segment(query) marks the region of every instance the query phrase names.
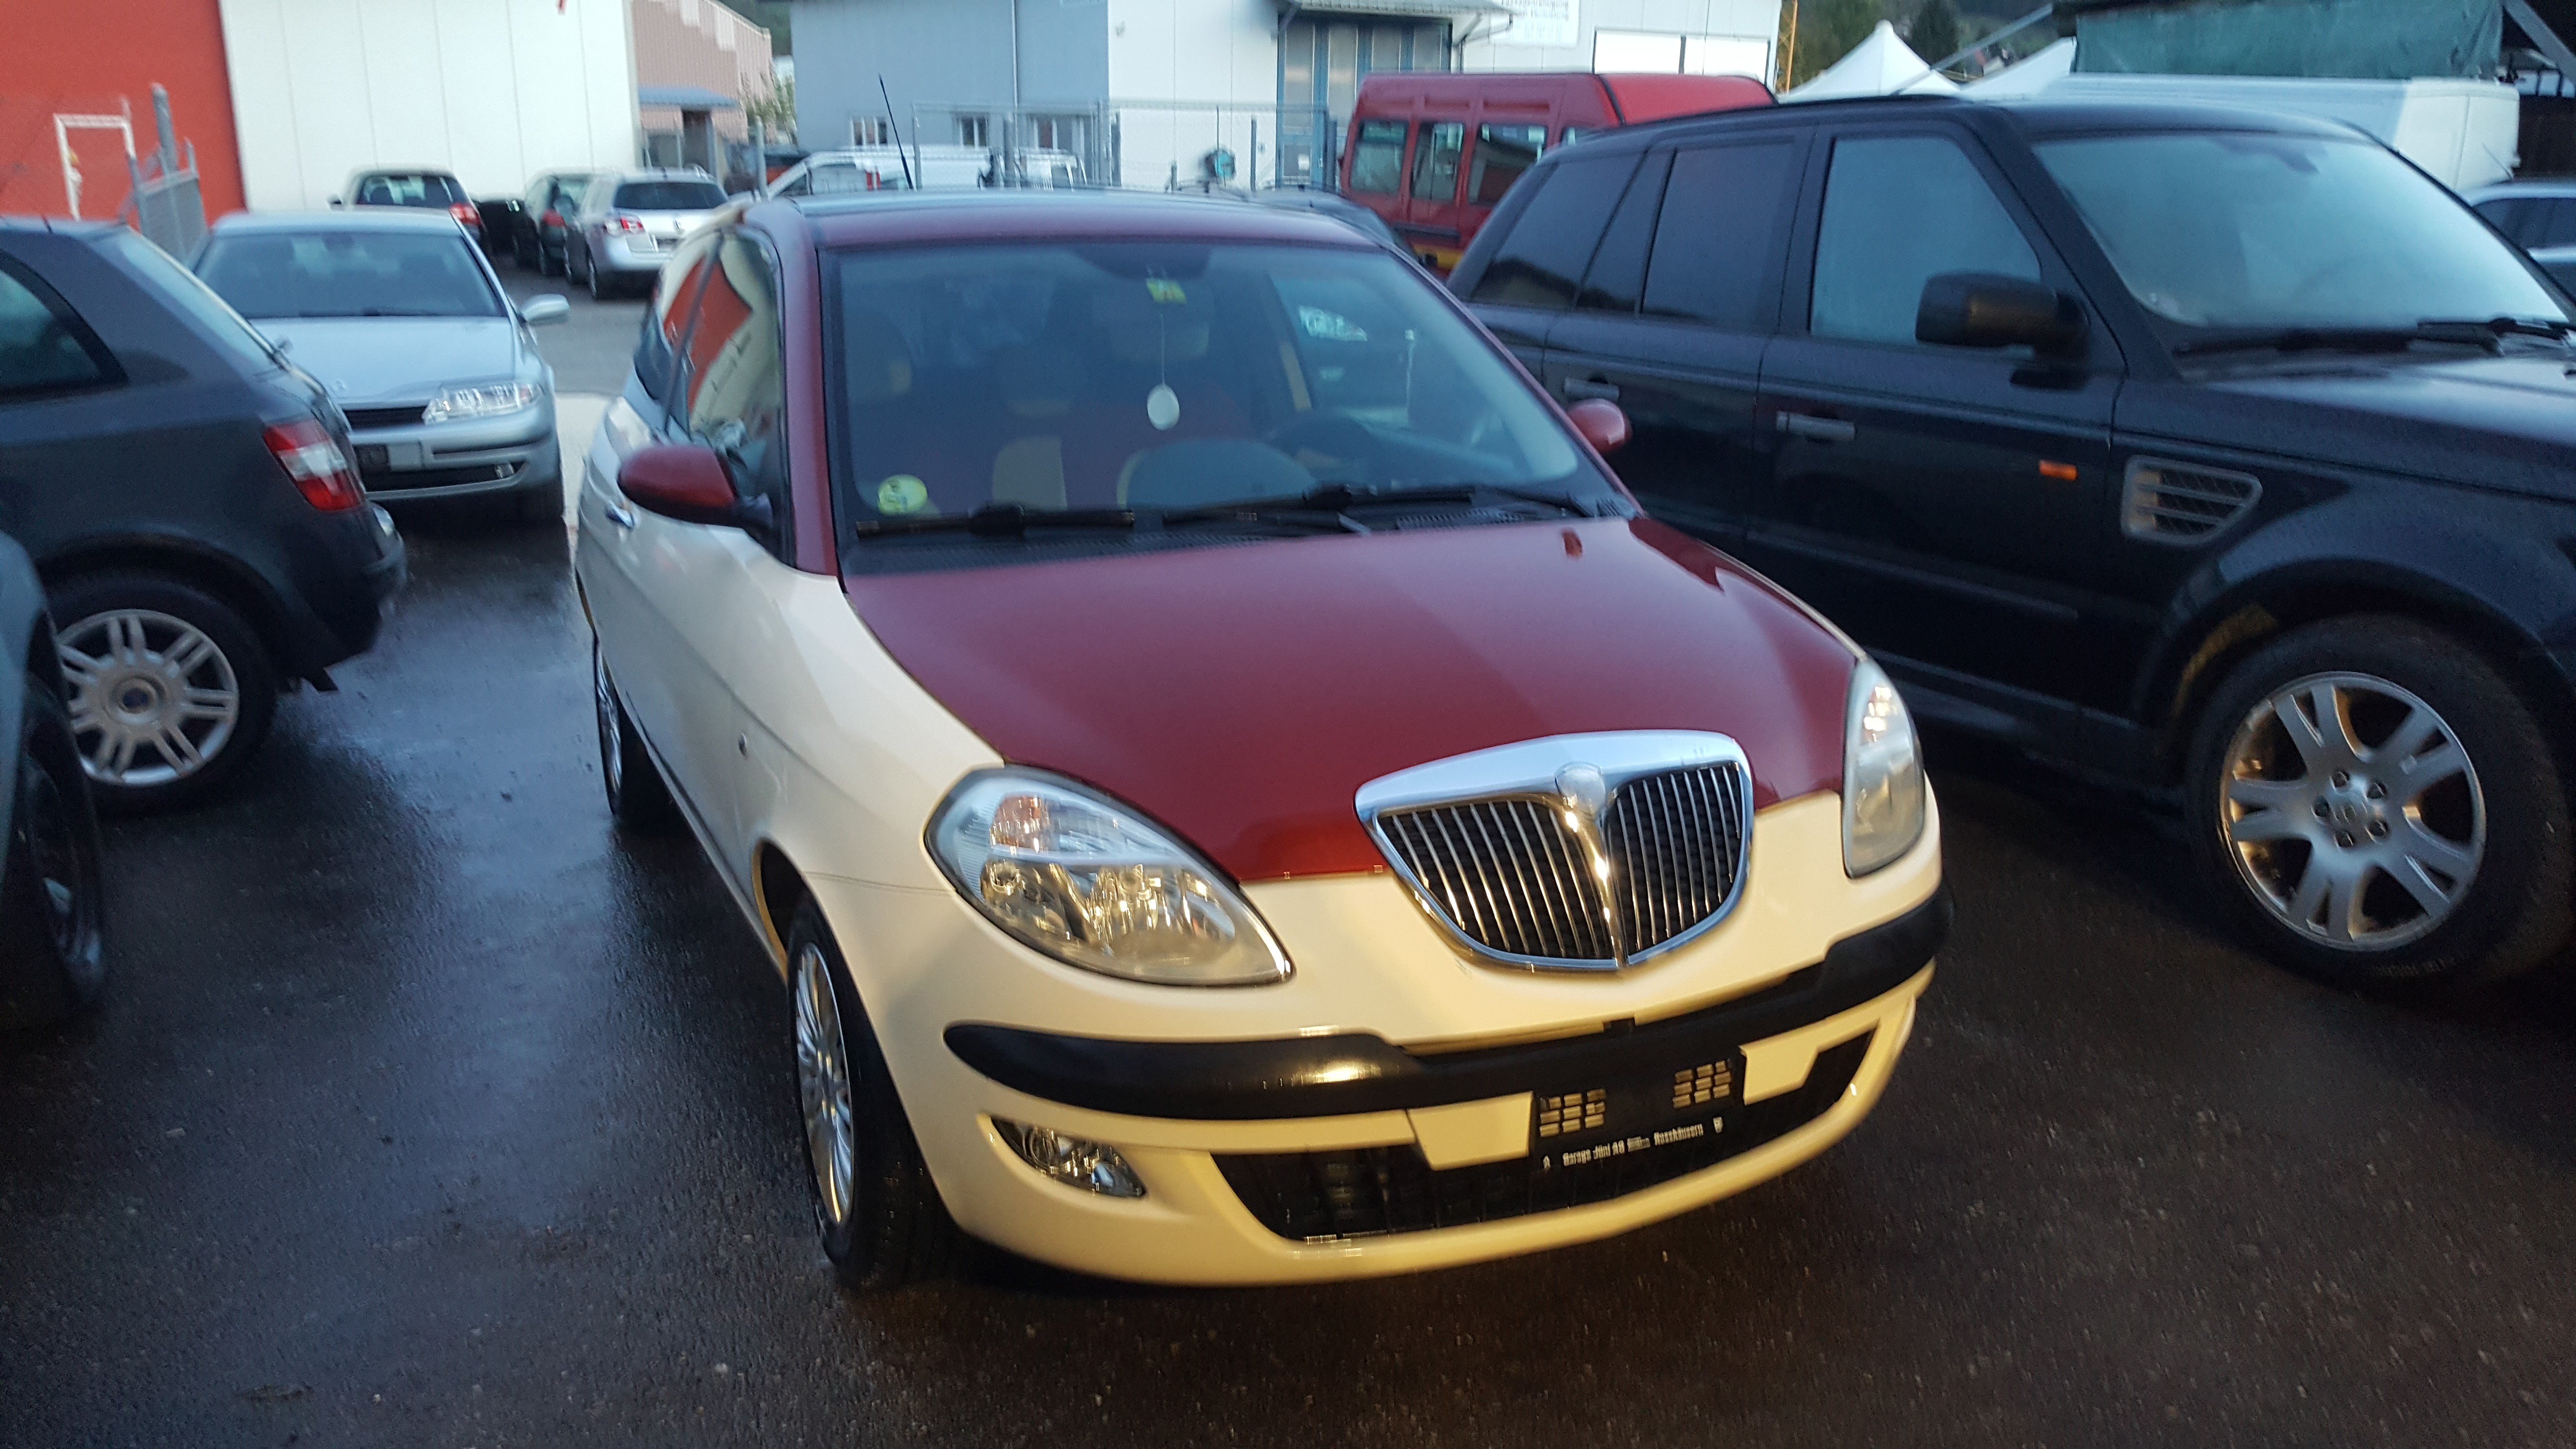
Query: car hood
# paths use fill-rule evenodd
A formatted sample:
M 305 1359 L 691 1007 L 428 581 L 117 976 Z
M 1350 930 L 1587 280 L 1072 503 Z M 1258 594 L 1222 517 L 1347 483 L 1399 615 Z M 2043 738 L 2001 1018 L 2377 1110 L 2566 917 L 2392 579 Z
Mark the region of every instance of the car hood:
M 288 347 L 289 359 L 322 382 L 339 405 L 425 402 L 447 385 L 513 378 L 521 371 L 522 345 L 516 319 L 497 318 L 330 318 L 262 320 L 254 323 L 263 334 Z
M 1385 863 L 1355 815 L 1354 794 L 1368 780 L 1415 765 L 1510 742 L 1576 732 L 1657 729 L 1717 731 L 1747 751 L 1757 807 L 1840 785 L 1842 721 L 1853 654 L 1794 601 L 1709 548 L 1653 521 L 1596 520 L 1296 539 L 1004 567 L 847 577 L 853 607 L 901 665 L 1009 761 L 1059 771 L 1108 791 L 1179 831 L 1240 881 L 1377 870 Z
M 2576 358 L 2534 350 L 2440 361 L 2360 359 L 2231 376 L 2205 385 L 2219 402 L 2219 419 L 2242 437 L 2214 439 L 2361 469 L 2386 471 L 2576 499 Z

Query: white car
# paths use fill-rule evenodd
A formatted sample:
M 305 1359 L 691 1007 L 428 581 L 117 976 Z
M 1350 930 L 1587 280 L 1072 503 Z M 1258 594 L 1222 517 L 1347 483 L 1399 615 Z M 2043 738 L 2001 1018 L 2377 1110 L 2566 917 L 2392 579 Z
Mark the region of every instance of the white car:
M 1789 596 L 1638 510 L 1598 458 L 1628 427 L 1607 401 L 1561 413 L 1420 269 L 1329 218 L 1202 199 L 928 192 L 858 201 L 767 201 L 689 241 L 664 275 L 633 382 L 587 456 L 575 567 L 595 639 L 599 742 L 611 811 L 631 828 L 686 821 L 772 953 L 793 1000 L 794 1051 L 823 1245 L 849 1283 L 880 1288 L 937 1269 L 961 1230 L 1039 1260 L 1113 1277 L 1188 1283 L 1276 1283 L 1428 1269 L 1599 1237 L 1682 1212 L 1779 1174 L 1850 1132 L 1887 1086 L 1948 923 L 1935 808 L 1904 707 L 1883 673 Z

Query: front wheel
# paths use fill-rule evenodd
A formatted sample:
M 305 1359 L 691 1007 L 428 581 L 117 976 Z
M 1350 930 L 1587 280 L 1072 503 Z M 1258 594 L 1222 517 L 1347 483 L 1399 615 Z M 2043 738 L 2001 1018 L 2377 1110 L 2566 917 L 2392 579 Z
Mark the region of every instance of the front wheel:
M 2266 644 L 2226 678 L 2199 722 L 2189 768 L 2191 831 L 2207 875 L 2270 952 L 2310 974 L 2345 985 L 2494 980 L 2530 968 L 2564 942 L 2571 927 L 2569 811 L 2556 760 L 2524 700 L 2474 650 L 2422 624 L 2398 617 L 2353 617 L 2302 628 Z
M 271 726 L 279 690 L 275 670 L 257 634 L 232 607 L 189 584 L 152 575 L 104 575 L 72 580 L 51 599 L 55 616 L 66 621 L 57 633 L 57 651 L 69 691 L 70 726 L 100 809 L 137 813 L 191 803 L 222 786 L 245 766 Z
M 679 812 L 667 786 L 621 702 L 607 669 L 596 637 L 593 646 L 596 721 L 604 787 L 611 815 L 620 828 L 636 834 L 664 834 L 680 824 Z
M 594 301 L 606 301 L 608 292 L 595 256 L 586 255 L 584 270 L 588 292 Z
M 104 986 L 102 870 L 99 830 L 65 707 L 52 682 L 32 673 L 25 680 L 20 749 L 9 815 L 5 867 L 0 867 L 0 1026 L 23 1027 L 52 1023 L 95 1006 Z
M 799 904 L 788 935 L 794 1055 L 818 1229 L 836 1275 L 851 1290 L 874 1293 L 942 1275 L 951 1267 L 962 1241 L 932 1181 L 872 1030 L 820 909 L 810 897 Z

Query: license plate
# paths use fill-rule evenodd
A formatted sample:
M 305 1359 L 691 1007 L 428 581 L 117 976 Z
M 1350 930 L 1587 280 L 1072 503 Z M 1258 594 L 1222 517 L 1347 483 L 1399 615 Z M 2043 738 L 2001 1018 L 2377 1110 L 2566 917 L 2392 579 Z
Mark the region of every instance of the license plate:
M 1726 1115 L 1738 1105 L 1743 1066 L 1739 1055 L 1729 1053 L 1621 1074 L 1610 1080 L 1587 1084 L 1566 1084 L 1533 1094 L 1531 1141 L 1543 1168 L 1573 1167 L 1693 1143 L 1724 1131 Z

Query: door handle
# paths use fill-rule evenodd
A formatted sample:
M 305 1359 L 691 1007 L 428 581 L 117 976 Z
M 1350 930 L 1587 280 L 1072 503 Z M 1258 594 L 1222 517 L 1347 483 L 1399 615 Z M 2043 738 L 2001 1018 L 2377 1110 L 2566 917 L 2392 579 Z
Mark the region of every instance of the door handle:
M 637 526 L 639 520 L 637 514 L 625 504 L 612 501 L 606 505 L 605 512 L 610 521 L 625 529 L 632 529 Z
M 1855 426 L 1850 421 L 1784 411 L 1776 414 L 1776 427 L 1780 432 L 1822 443 L 1834 444 L 1851 441 L 1855 434 Z
M 1574 400 L 1596 399 L 1616 402 L 1620 395 L 1620 388 L 1616 385 L 1605 381 L 1567 378 L 1561 384 L 1561 391 L 1566 398 Z

